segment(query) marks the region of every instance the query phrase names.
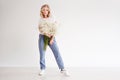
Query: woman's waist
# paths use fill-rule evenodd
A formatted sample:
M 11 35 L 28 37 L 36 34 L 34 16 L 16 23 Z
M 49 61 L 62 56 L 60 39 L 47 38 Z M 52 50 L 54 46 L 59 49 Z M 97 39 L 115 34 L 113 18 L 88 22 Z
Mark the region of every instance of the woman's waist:
M 54 35 L 45 34 L 38 34 L 42 36 L 46 36 L 50 38 Z
M 39 34 L 39 36 L 42 36 L 51 38 L 53 36 L 51 35 Z

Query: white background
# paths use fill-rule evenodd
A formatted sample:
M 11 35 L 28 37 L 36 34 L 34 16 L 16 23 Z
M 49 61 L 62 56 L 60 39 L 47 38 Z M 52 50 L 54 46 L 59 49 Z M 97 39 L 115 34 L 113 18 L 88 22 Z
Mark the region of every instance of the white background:
M 3 67 L 15 66 L 30 67 L 39 67 L 39 56 L 38 41 L 39 33 L 38 29 L 39 11 L 42 4 L 47 3 L 49 4 L 53 13 L 56 17 L 56 19 L 60 24 L 60 26 L 58 34 L 56 37 L 57 42 L 63 59 L 66 67 L 92 67 L 90 66 L 97 67 L 120 67 L 120 4 L 120 0 L 45 0 L 47 1 L 41 0 L 0 0 L 0 66 Z M 49 67 L 57 67 L 53 54 L 49 48 L 48 47 L 46 54 L 46 65 Z

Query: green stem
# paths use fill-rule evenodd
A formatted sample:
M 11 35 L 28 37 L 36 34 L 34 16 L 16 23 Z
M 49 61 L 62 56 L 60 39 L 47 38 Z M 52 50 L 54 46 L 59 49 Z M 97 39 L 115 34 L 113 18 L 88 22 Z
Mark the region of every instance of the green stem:
M 46 50 L 48 43 L 49 45 L 50 38 L 49 37 L 44 35 L 44 50 Z

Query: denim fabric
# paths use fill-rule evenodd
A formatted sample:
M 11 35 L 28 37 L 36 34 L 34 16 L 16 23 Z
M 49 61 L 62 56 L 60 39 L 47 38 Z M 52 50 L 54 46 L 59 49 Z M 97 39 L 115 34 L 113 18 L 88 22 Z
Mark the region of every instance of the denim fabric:
M 55 37 L 52 45 L 48 44 L 48 45 L 51 49 L 54 55 L 56 61 L 59 68 L 60 69 L 64 69 L 64 64 L 61 56 L 56 42 Z M 39 34 L 39 40 L 38 41 L 39 45 L 40 59 L 40 69 L 42 70 L 46 68 L 45 61 L 45 56 L 44 43 L 44 36 L 45 35 Z

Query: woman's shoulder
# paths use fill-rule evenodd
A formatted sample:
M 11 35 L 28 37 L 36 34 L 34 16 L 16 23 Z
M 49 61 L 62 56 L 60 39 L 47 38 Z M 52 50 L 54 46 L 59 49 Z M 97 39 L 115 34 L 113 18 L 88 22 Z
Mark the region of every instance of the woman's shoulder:
M 52 15 L 48 18 L 44 18 L 40 17 L 39 19 L 39 23 L 45 21 L 56 22 L 56 17 Z
M 39 22 L 43 21 L 43 20 L 40 16 L 39 18 Z
M 40 17 L 38 21 L 39 24 L 44 21 L 45 21 L 45 19 Z
M 52 22 L 53 20 L 55 22 L 56 21 L 56 17 L 53 15 L 51 15 Z

